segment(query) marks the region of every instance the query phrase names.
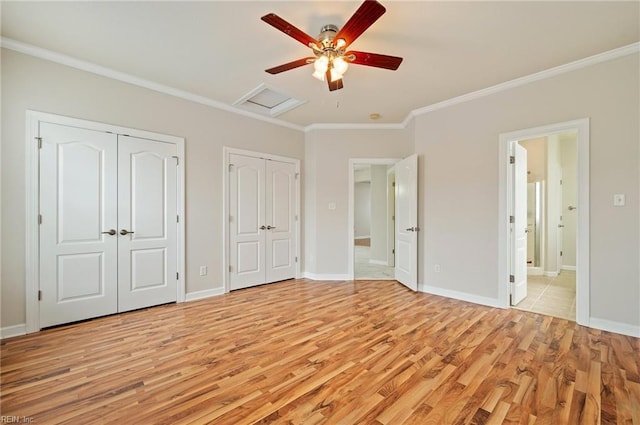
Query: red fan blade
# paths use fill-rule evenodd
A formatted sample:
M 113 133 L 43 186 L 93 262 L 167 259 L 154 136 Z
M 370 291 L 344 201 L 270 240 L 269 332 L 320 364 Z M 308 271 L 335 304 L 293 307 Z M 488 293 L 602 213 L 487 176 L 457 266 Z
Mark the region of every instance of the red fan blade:
M 319 47 L 319 42 L 314 38 L 304 32 L 286 21 L 273 13 L 271 13 L 266 15 L 261 18 L 263 21 L 267 23 L 298 41 L 308 47 L 310 42 Z
M 266 70 L 264 70 L 268 73 L 272 74 L 276 74 L 293 69 L 312 63 L 315 59 L 315 57 L 308 57 L 277 66 Z
M 354 51 L 349 51 L 344 54 L 344 58 L 348 61 L 354 64 L 363 65 L 393 70 L 397 70 L 404 58 L 373 53 Z
M 325 77 L 328 83 L 329 91 L 333 91 L 338 90 L 343 88 L 343 84 L 342 79 L 339 79 L 332 82 L 331 80 L 331 76 L 330 69 L 328 69 L 326 73 Z
M 347 46 L 354 42 L 360 35 L 385 13 L 386 9 L 381 4 L 374 0 L 366 0 L 351 17 L 336 35 L 334 40 L 343 39 L 345 40 Z

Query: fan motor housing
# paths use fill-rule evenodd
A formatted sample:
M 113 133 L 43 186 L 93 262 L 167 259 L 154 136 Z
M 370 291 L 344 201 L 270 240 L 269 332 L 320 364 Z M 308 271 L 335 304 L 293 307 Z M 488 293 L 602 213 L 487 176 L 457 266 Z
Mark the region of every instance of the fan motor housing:
M 318 36 L 318 40 L 322 45 L 324 49 L 334 48 L 333 41 L 335 37 L 339 30 L 337 26 L 332 24 L 327 24 L 322 27 L 319 35 Z

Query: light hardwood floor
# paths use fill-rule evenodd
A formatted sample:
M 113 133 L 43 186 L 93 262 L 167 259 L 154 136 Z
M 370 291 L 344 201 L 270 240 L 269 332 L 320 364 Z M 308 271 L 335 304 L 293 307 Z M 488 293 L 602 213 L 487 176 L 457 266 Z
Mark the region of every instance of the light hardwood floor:
M 261 286 L 195 302 L 162 306 L 65 326 L 1 342 L 1 414 L 27 416 L 33 423 L 220 424 L 284 423 L 302 424 L 443 424 L 447 423 L 576 424 L 640 424 L 640 339 L 580 327 L 571 321 L 512 309 L 496 309 L 411 291 L 393 281 L 321 282 L 298 280 Z

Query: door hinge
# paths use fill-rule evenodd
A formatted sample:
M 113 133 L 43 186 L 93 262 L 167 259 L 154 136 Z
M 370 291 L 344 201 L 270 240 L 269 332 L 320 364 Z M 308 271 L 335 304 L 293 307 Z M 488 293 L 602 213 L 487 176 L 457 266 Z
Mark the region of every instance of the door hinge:
M 298 215 L 295 215 L 295 221 L 298 221 Z
M 228 171 L 230 172 L 232 171 L 232 167 L 235 165 L 230 163 L 228 167 L 229 167 Z
M 393 220 L 391 221 L 395 221 L 395 215 L 392 215 L 391 219 Z
M 295 260 L 296 264 L 298 262 L 298 258 L 296 255 Z
M 299 173 L 295 173 L 295 179 L 297 180 L 299 177 Z
M 394 182 L 392 182 L 392 187 L 395 187 L 396 185 L 396 183 Z
M 509 278 L 509 282 L 511 283 L 515 283 L 515 277 L 514 275 L 510 275 Z
M 179 215 L 177 215 L 176 218 L 176 222 L 179 223 Z
M 395 254 L 395 250 L 393 247 L 392 252 L 392 254 Z
M 509 163 L 511 164 L 515 164 L 515 156 L 510 156 L 509 159 Z
M 179 274 L 177 271 L 176 276 L 176 280 L 179 280 Z
M 179 157 L 177 156 L 173 156 L 171 157 L 176 159 L 176 164 L 178 167 L 179 163 Z
M 38 301 L 41 301 L 42 299 L 42 291 L 40 290 L 38 290 Z
M 563 251 L 560 251 L 560 256 L 563 256 Z
M 229 272 L 232 272 L 233 270 L 232 266 L 230 264 L 229 266 Z
M 510 215 L 509 219 L 509 223 L 515 223 L 515 217 L 512 215 Z
M 42 137 L 35 137 L 36 140 L 38 144 L 38 149 L 41 149 L 42 147 Z
M 41 214 L 39 214 L 38 217 L 38 224 L 42 224 L 43 219 Z

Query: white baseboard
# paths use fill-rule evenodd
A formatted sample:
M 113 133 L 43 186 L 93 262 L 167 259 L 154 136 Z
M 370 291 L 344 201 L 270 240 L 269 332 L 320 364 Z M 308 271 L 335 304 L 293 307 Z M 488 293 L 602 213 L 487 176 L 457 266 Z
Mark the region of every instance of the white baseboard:
M 508 308 L 509 306 L 501 303 L 499 299 L 480 296 L 472 294 L 426 285 L 418 288 L 423 292 L 455 299 L 482 305 L 499 308 Z
M 358 236 L 353 238 L 356 240 L 367 239 L 370 239 L 370 236 Z
M 561 265 L 561 270 L 576 271 L 576 266 L 564 265 L 562 267 Z
M 370 258 L 368 262 L 371 264 L 374 264 L 379 265 L 388 266 L 388 265 L 387 261 L 377 260 L 371 259 Z
M 221 295 L 225 293 L 224 288 L 215 288 L 213 289 L 204 290 L 188 293 L 186 294 L 185 299 L 186 302 L 198 300 L 210 297 Z
M 625 323 L 617 322 L 604 319 L 600 319 L 591 317 L 588 325 L 589 327 L 606 331 L 630 336 L 640 338 L 640 326 L 636 326 Z
M 319 274 L 307 272 L 303 274 L 305 278 L 313 280 L 325 280 L 334 281 L 351 280 L 350 276 L 346 274 Z
M 26 324 L 19 324 L 21 325 L 16 325 L 0 328 L 0 339 L 4 339 L 17 336 L 26 335 Z
M 532 276 L 541 276 L 544 274 L 541 268 L 539 267 L 528 267 L 527 270 L 527 275 Z
M 549 277 L 557 277 L 559 273 L 558 272 L 550 271 L 545 271 L 544 274 L 544 276 Z

